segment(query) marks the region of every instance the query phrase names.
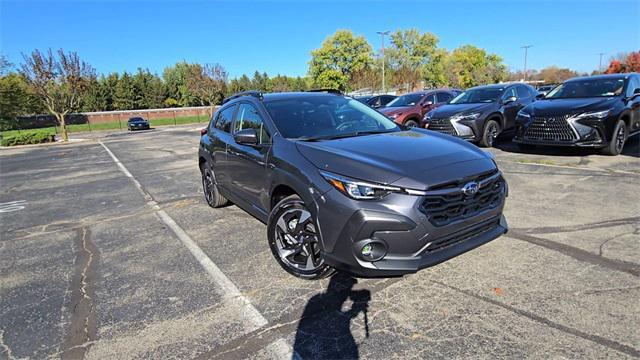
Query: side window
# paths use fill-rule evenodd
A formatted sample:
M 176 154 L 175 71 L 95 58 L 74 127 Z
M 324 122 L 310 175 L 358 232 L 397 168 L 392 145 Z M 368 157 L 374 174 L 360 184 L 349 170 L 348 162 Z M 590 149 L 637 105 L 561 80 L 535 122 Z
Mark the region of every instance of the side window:
M 444 93 L 438 93 L 437 95 L 438 103 L 446 103 L 450 101 L 453 97 L 451 94 L 442 92 Z
M 216 123 L 217 120 L 220 114 L 220 111 L 216 111 L 212 116 L 208 128 L 209 133 L 212 133 L 215 127 Z
M 237 106 L 233 105 L 227 108 L 220 111 L 218 116 L 216 120 L 215 127 L 220 130 L 226 132 L 231 133 L 231 125 L 233 118 L 233 114 L 236 107 Z
M 531 97 L 536 97 L 538 95 L 538 91 L 534 88 L 532 87 L 528 87 L 529 91 L 531 95 Z
M 430 94 L 424 99 L 422 103 L 424 104 L 428 102 L 431 102 L 432 104 L 436 104 L 436 99 L 435 94 Z
M 517 86 L 517 92 L 518 98 L 529 98 L 530 96 L 528 89 L 524 86 Z
M 628 97 L 632 97 L 633 93 L 636 88 L 640 88 L 640 77 L 636 76 L 631 76 L 629 80 L 629 83 L 627 88 L 626 95 Z
M 234 132 L 251 128 L 255 129 L 258 136 L 258 143 L 262 144 L 270 142 L 270 138 L 268 133 L 265 128 L 263 120 L 255 107 L 248 103 L 241 103 L 238 109 L 238 112 L 236 116 L 236 121 L 234 127 Z
M 503 93 L 502 99 L 505 100 L 511 97 L 517 97 L 515 88 L 514 87 L 510 87 L 512 88 L 507 89 L 504 94 Z

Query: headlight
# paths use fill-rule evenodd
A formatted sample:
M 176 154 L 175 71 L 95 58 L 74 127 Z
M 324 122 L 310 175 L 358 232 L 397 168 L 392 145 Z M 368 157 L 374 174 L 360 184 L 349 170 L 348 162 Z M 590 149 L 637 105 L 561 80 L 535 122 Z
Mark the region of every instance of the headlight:
M 332 185 L 339 191 L 351 198 L 359 200 L 368 200 L 379 199 L 387 195 L 392 192 L 403 192 L 403 189 L 398 187 L 394 187 L 364 182 L 359 180 L 351 179 L 338 175 L 330 173 L 324 171 L 320 171 L 321 175 Z
M 522 110 L 521 110 L 517 113 L 517 117 L 518 116 L 525 118 L 531 118 L 531 115 L 526 112 L 525 112 Z
M 432 113 L 430 112 L 429 112 L 422 118 L 425 120 L 430 121 L 432 117 Z
M 588 112 L 573 116 L 573 120 L 574 119 L 592 118 L 601 119 L 605 118 L 610 115 L 611 110 L 606 110 L 604 111 L 592 112 Z
M 451 121 L 472 120 L 473 120 L 479 117 L 481 113 L 472 113 L 470 114 L 459 114 L 455 115 L 450 118 Z

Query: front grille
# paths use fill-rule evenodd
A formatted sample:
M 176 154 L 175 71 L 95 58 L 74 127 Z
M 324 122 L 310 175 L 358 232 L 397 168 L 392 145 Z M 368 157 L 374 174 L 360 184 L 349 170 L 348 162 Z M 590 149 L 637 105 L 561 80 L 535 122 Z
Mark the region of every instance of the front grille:
M 427 129 L 454 136 L 458 134 L 448 118 L 444 118 L 442 119 L 431 119 Z
M 441 250 L 455 244 L 460 243 L 475 237 L 479 236 L 484 233 L 488 231 L 492 230 L 499 225 L 499 219 L 493 219 L 478 225 L 474 225 L 472 229 L 466 229 L 461 231 L 436 240 L 423 252 L 430 253 Z
M 533 121 L 526 130 L 524 134 L 524 138 L 530 140 L 562 141 L 572 141 L 577 140 L 575 133 L 567 120 L 568 116 L 563 116 L 561 117 L 535 117 Z
M 459 183 L 454 187 L 451 186 L 441 187 L 435 190 L 429 190 L 421 203 L 420 210 L 426 215 L 430 222 L 436 226 L 443 226 L 455 221 L 472 217 L 480 213 L 497 207 L 503 203 L 505 191 L 505 182 L 500 173 L 495 173 L 491 176 L 482 175 L 474 179 L 466 179 L 463 183 Z M 462 192 L 462 188 L 467 182 L 475 181 L 479 183 L 479 188 L 476 194 L 468 196 Z

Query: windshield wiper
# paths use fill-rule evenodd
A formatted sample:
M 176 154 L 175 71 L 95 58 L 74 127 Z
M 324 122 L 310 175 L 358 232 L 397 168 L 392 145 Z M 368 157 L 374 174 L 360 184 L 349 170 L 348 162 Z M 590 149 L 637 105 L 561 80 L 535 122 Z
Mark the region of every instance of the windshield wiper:
M 313 142 L 314 141 L 331 140 L 345 138 L 361 136 L 367 135 L 378 134 L 382 133 L 395 132 L 395 130 L 391 129 L 386 129 L 384 130 L 358 131 L 354 132 L 339 134 L 324 136 L 316 137 L 298 138 L 298 140 Z

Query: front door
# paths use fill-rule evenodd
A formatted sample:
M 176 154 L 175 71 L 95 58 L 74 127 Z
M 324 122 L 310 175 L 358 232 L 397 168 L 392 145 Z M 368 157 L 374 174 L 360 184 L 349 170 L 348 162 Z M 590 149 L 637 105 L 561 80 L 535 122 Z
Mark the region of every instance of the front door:
M 255 129 L 258 136 L 258 143 L 255 145 L 239 144 L 232 140 L 229 144 L 227 153 L 230 166 L 229 171 L 231 186 L 236 194 L 251 205 L 266 213 L 267 210 L 264 205 L 264 198 L 267 191 L 267 160 L 271 147 L 270 136 L 264 124 L 263 119 L 255 106 L 247 102 L 243 102 L 239 104 L 233 128 L 234 133 L 238 131 L 251 128 Z

